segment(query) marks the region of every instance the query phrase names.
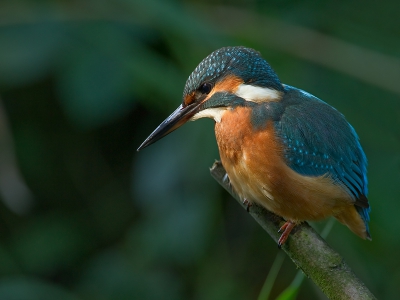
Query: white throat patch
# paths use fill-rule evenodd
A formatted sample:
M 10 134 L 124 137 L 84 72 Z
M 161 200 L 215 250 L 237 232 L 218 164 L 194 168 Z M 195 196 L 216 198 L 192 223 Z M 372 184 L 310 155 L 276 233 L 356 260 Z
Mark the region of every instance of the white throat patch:
M 260 87 L 246 84 L 242 84 L 240 85 L 239 85 L 235 93 L 237 96 L 242 98 L 248 101 L 259 103 L 262 102 L 268 102 L 279 101 L 281 97 L 281 92 L 278 91 L 273 89 L 265 88 Z
M 206 118 L 211 118 L 215 120 L 215 122 L 219 123 L 221 120 L 221 119 L 227 108 L 225 107 L 217 107 L 213 108 L 208 108 L 201 111 L 200 111 L 194 115 L 193 116 L 193 117 L 189 120 L 194 121 L 198 119 L 208 117 Z

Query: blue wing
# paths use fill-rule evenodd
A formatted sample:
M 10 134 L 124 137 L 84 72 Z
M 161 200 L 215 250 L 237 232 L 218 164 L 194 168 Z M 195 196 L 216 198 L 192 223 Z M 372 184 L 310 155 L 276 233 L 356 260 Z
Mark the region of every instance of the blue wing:
M 300 174 L 308 176 L 318 176 L 326 174 L 339 183 L 343 184 L 348 190 L 355 202 L 356 208 L 366 225 L 368 230 L 369 214 L 370 208 L 366 197 L 368 192 L 367 185 L 367 160 L 359 142 L 358 136 L 352 126 L 347 122 L 342 114 L 326 103 L 308 93 L 290 86 L 285 86 L 286 92 L 283 100 L 285 109 L 279 120 L 275 121 L 275 128 L 285 146 L 285 155 L 288 164 L 292 169 Z

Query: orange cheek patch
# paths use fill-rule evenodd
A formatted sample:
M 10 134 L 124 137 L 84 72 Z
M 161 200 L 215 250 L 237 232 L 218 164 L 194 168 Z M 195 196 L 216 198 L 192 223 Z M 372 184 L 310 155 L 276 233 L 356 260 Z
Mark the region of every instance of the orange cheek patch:
M 243 82 L 244 81 L 240 78 L 233 75 L 229 75 L 222 80 L 216 83 L 216 84 L 212 92 L 212 94 L 219 92 L 224 92 L 235 93 L 237 89 Z
M 195 101 L 195 94 L 193 91 L 192 93 L 185 96 L 184 101 L 184 106 L 187 106 L 191 104 Z

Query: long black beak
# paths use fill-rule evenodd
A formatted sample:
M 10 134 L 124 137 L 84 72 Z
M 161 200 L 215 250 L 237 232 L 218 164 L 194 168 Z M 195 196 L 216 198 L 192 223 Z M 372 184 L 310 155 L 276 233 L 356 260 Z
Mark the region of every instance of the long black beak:
M 141 144 L 137 150 L 138 151 L 152 144 L 167 135 L 181 126 L 187 122 L 197 111 L 199 109 L 200 103 L 194 103 L 184 107 L 181 105 L 166 119 L 153 131 L 145 141 Z

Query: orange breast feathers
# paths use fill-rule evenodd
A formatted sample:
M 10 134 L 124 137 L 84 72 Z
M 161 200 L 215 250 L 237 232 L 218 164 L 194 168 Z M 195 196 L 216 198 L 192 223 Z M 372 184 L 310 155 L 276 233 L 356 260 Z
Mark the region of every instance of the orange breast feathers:
M 222 162 L 226 170 L 235 191 L 241 198 L 250 202 L 254 201 L 280 216 L 296 223 L 306 220 L 318 220 L 333 215 L 350 227 L 349 223 L 354 222 L 351 229 L 358 235 L 365 235 L 365 227 L 361 219 L 356 212 L 352 200 L 345 189 L 326 176 L 313 177 L 300 175 L 287 166 L 284 159 L 283 148 L 276 136 L 272 122 L 267 123 L 265 129 L 255 130 L 251 124 L 251 109 L 247 107 L 238 107 L 227 111 L 222 117 L 221 122 L 216 123 L 215 128 L 216 137 Z M 347 214 L 350 214 L 348 222 L 343 221 L 347 218 Z

